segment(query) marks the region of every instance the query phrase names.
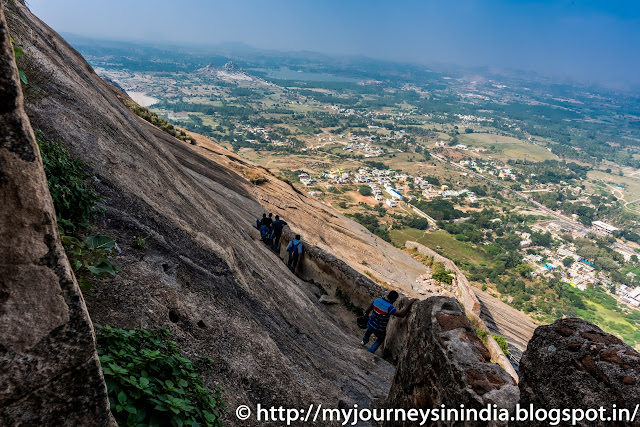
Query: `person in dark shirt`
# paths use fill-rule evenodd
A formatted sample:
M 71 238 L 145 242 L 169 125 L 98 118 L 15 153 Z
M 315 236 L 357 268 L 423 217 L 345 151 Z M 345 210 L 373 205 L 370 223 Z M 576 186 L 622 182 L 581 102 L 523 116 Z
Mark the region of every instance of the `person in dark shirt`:
M 373 301 L 365 313 L 367 315 L 372 312 L 367 324 L 367 329 L 360 345 L 366 346 L 372 334 L 376 336 L 377 340 L 371 346 L 367 351 L 371 353 L 375 352 L 379 346 L 383 343 L 386 336 L 386 330 L 390 316 L 394 316 L 402 318 L 406 316 L 416 299 L 411 299 L 405 307 L 399 311 L 393 306 L 399 295 L 396 291 L 390 291 L 386 298 L 379 298 Z
M 256 220 L 256 227 L 259 231 L 260 230 L 262 225 L 264 225 L 264 221 L 267 219 L 267 215 L 265 212 L 262 217 Z
M 283 229 L 287 224 L 286 222 L 280 219 L 279 215 L 276 215 L 273 223 L 271 227 L 272 237 L 271 249 L 278 254 L 279 250 L 280 241 Z
M 272 217 L 273 214 L 271 213 L 270 212 L 268 217 L 267 218 L 266 214 L 263 214 L 261 225 L 265 225 L 269 228 L 271 228 L 272 222 L 273 222 Z

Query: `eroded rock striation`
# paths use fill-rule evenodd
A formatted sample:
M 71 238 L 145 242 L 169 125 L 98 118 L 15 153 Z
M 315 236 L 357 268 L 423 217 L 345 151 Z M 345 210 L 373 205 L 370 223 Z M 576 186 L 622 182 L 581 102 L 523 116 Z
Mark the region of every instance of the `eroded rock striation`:
M 537 328 L 520 362 L 520 375 L 521 406 L 527 407 L 532 403 L 535 408 L 556 409 L 575 408 L 596 409 L 602 406 L 610 410 L 615 404 L 618 409 L 625 408 L 630 410 L 631 414 L 640 402 L 640 354 L 614 336 L 581 319 L 572 318 L 559 320 L 551 325 L 542 326 Z M 620 422 L 615 423 L 581 421 L 577 426 L 639 425 L 630 423 Z M 549 425 L 545 422 L 538 425 Z
M 30 123 L 23 109 L 23 100 L 11 43 L 3 12 L 0 8 L 0 165 L 0 218 L 0 425 L 115 426 L 110 414 L 106 390 L 95 348 L 95 338 L 87 310 L 59 239 L 54 210 L 40 157 Z
M 407 319 L 407 335 L 400 354 L 392 387 L 385 405 L 389 408 L 439 408 L 441 404 L 458 408 L 462 405 L 466 408 L 483 409 L 495 403 L 498 407 L 513 411 L 519 399 L 519 391 L 513 379 L 498 365 L 491 362 L 490 354 L 478 336 L 466 316 L 464 310 L 456 299 L 438 296 L 415 304 L 410 315 Z M 435 422 L 431 425 L 456 425 L 465 426 L 478 425 L 477 421 L 453 423 Z M 388 426 L 414 425 L 411 422 L 387 422 Z

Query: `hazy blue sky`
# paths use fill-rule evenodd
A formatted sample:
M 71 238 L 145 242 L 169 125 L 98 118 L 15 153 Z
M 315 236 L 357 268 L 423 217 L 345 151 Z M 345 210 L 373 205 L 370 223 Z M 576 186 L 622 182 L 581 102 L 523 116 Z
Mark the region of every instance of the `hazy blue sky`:
M 339 54 L 361 54 L 374 57 L 423 63 L 447 63 L 468 66 L 491 66 L 536 71 L 561 78 L 592 81 L 612 86 L 640 86 L 640 1 L 538 0 L 438 0 L 396 1 L 358 0 L 242 0 L 227 1 L 205 0 L 116 0 L 104 1 L 80 0 L 28 0 L 31 9 L 57 31 L 116 40 L 146 40 L 216 44 L 224 42 L 243 42 L 256 47 L 283 50 L 308 50 Z

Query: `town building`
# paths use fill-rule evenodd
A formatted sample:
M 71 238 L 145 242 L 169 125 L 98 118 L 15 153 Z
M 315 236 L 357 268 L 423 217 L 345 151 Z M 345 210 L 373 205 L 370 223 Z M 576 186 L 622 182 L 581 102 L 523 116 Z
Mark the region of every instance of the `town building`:
M 390 187 L 386 187 L 385 190 L 392 198 L 398 200 L 402 200 L 403 198 L 403 197 L 399 192 L 394 189 Z
M 640 287 L 634 289 L 623 297 L 623 300 L 628 303 L 637 307 L 640 307 Z
M 605 223 L 601 221 L 594 221 L 592 224 L 592 229 L 597 233 L 603 235 L 611 235 L 615 232 L 618 231 L 618 228 L 609 224 Z

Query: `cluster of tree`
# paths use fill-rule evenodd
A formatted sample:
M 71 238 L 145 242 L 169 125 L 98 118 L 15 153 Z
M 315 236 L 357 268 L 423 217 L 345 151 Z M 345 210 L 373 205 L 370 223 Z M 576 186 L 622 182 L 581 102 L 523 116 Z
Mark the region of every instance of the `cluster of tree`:
M 401 218 L 399 222 L 399 227 L 405 227 L 414 228 L 420 230 L 427 230 L 429 227 L 429 222 L 426 218 L 410 215 Z
M 519 174 L 531 182 L 537 182 L 543 184 L 550 183 L 571 182 L 575 180 L 582 180 L 587 178 L 587 173 L 591 168 L 587 166 L 579 165 L 573 162 L 568 163 L 563 161 L 551 160 L 547 160 L 540 162 L 532 162 L 525 160 L 509 160 L 507 163 L 512 166 L 516 166 Z
M 633 231 L 623 230 L 621 229 L 616 232 L 615 236 L 619 238 L 624 238 L 624 239 L 638 243 L 640 242 L 640 234 L 637 233 Z
M 369 197 L 373 195 L 373 193 L 370 187 L 366 186 L 360 186 L 358 190 L 358 191 L 362 196 Z
M 451 201 L 444 199 L 438 199 L 430 201 L 416 200 L 409 202 L 436 220 L 449 220 L 468 216 L 468 214 L 460 210 L 456 209 Z
M 602 269 L 610 272 L 615 271 L 620 267 L 617 261 L 623 262 L 623 256 L 609 248 L 607 244 L 599 239 L 582 238 L 578 238 L 573 241 L 576 247 L 576 253 L 583 258 L 593 263 L 596 268 Z
M 364 162 L 365 166 L 367 167 L 374 168 L 380 170 L 386 170 L 390 169 L 390 167 L 384 163 L 380 161 L 377 161 L 369 160 Z
M 250 116 L 256 114 L 256 110 L 247 106 L 237 106 L 227 105 L 215 106 L 207 104 L 193 103 L 178 101 L 171 102 L 163 101 L 155 105 L 158 108 L 165 109 L 171 111 L 178 112 L 182 111 L 199 112 L 211 116 L 218 116 L 232 118 L 242 121 L 248 121 Z

